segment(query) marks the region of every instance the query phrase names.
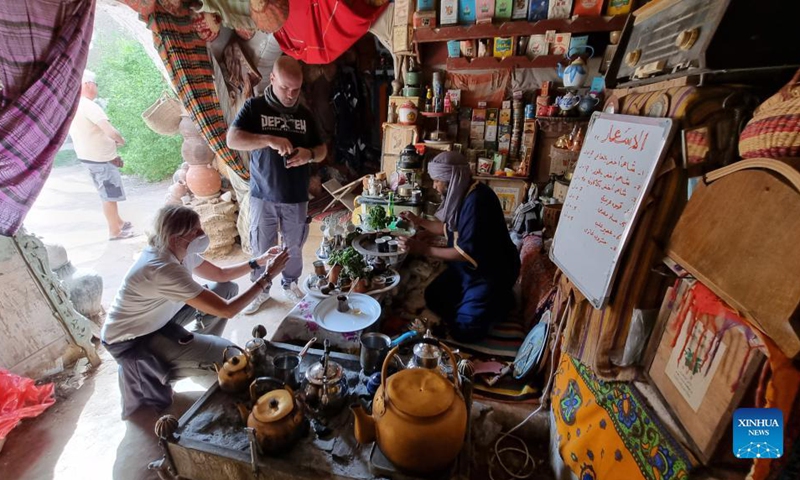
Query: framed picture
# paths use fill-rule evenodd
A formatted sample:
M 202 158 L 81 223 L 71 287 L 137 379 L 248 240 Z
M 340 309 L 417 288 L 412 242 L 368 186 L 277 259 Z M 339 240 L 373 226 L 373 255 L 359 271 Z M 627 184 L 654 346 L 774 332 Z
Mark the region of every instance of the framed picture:
M 404 148 L 410 144 L 416 144 L 419 140 L 419 132 L 417 127 L 413 125 L 408 126 L 397 124 L 384 124 L 383 129 L 383 146 L 382 150 L 385 155 L 399 155 Z
M 739 405 L 765 359 L 758 336 L 747 326 L 729 319 L 727 313 L 716 316 L 686 307 L 694 304 L 694 288 L 704 288 L 692 280 L 683 280 L 667 292 L 645 355 L 645 370 L 652 384 L 669 407 L 670 413 L 686 435 L 693 453 L 705 463 L 709 461 L 726 430 L 730 428 L 732 413 Z M 724 322 L 731 322 L 723 329 Z
M 528 183 L 524 179 L 516 180 L 503 180 L 487 179 L 486 182 L 498 197 L 505 216 L 508 219 L 512 218 L 515 210 L 523 202 Z

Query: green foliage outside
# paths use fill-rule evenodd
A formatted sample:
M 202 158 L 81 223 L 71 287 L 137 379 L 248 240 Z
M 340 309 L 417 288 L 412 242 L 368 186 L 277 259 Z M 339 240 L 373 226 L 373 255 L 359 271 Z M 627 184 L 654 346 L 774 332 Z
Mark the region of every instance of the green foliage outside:
M 56 154 L 53 167 L 55 168 L 67 166 L 75 165 L 79 164 L 79 161 L 76 154 L 75 154 L 74 150 L 61 150 Z
M 101 54 L 96 64 L 87 67 L 96 73 L 99 97 L 108 100 L 106 112 L 112 125 L 118 129 L 127 142 L 118 150 L 124 161 L 123 173 L 132 174 L 139 176 L 150 182 L 159 181 L 171 176 L 182 162 L 181 151 L 182 137 L 178 135 L 170 137 L 160 135 L 148 129 L 140 115 L 159 98 L 168 87 L 160 73 L 146 53 L 141 45 L 132 40 L 118 38 L 101 41 L 97 46 Z

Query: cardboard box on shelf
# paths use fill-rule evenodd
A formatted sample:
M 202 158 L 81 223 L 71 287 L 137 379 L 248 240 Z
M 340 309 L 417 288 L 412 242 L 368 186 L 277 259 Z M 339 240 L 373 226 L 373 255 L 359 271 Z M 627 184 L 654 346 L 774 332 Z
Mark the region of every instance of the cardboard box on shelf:
M 569 18 L 571 14 L 572 8 L 572 0 L 550 0 L 549 2 L 547 19 Z
M 428 11 L 418 11 L 414 12 L 413 17 L 413 24 L 414 28 L 436 28 L 436 22 L 437 14 L 435 10 L 430 10 Z
M 574 8 L 573 15 L 580 16 L 601 16 L 604 2 L 604 0 L 576 0 Z
M 566 55 L 568 51 L 571 37 L 571 33 L 556 33 L 554 41 L 550 53 L 554 55 Z
M 513 41 L 513 37 L 495 37 L 494 42 L 494 58 L 504 58 L 512 56 L 514 52 L 513 51 L 514 44 Z
M 542 55 L 548 55 L 550 46 L 546 39 L 545 35 L 541 34 L 537 34 L 535 35 L 531 35 L 528 41 L 527 47 L 526 56 L 531 59 Z
M 549 0 L 530 0 L 529 9 L 527 17 L 528 21 L 532 22 L 547 19 L 548 17 Z
M 394 17 L 393 27 L 395 28 L 400 26 L 411 25 L 413 20 L 414 6 L 411 0 L 395 0 Z
M 485 133 L 484 138 L 487 142 L 495 142 L 497 139 L 498 113 L 498 109 L 494 108 L 486 109 Z
M 495 0 L 476 0 L 476 24 L 491 23 L 494 15 L 495 5 Z
M 470 127 L 470 141 L 478 140 L 482 142 L 485 140 L 485 124 L 481 123 L 477 124 L 473 122 Z
M 529 0 L 513 0 L 512 15 L 512 20 L 522 20 L 526 19 L 528 14 Z
M 465 25 L 474 24 L 476 19 L 476 0 L 458 0 L 458 24 Z
M 495 6 L 494 19 L 500 22 L 511 20 L 513 11 L 514 1 L 512 0 L 495 0 Z
M 607 15 L 625 15 L 630 13 L 632 6 L 633 0 L 610 0 L 606 11 Z
M 413 30 L 413 26 L 409 24 L 405 24 L 407 25 L 393 26 L 392 47 L 393 53 L 405 53 L 409 54 L 414 52 L 412 50 Z
M 554 190 L 553 197 L 560 203 L 564 203 L 568 194 L 569 184 L 568 182 L 561 180 L 556 180 L 554 184 Z
M 458 24 L 458 0 L 440 0 L 440 24 L 443 26 L 450 25 L 454 25 Z

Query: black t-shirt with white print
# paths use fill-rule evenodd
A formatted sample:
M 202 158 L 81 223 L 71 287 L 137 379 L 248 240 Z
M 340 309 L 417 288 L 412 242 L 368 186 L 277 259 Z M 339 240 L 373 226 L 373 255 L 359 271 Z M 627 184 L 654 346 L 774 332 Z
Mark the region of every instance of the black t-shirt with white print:
M 294 113 L 282 113 L 271 107 L 263 96 L 247 99 L 232 125 L 253 134 L 265 134 L 287 138 L 295 148 L 312 148 L 322 144 L 313 116 L 304 106 L 299 105 Z M 300 203 L 308 201 L 309 175 L 309 164 L 287 169 L 282 156 L 274 149 L 269 147 L 251 152 L 250 169 L 251 196 L 267 201 L 279 203 Z

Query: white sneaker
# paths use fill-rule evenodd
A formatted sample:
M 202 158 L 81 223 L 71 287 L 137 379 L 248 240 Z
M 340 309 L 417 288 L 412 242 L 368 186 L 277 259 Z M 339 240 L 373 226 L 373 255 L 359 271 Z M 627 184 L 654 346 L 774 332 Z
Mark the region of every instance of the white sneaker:
M 305 297 L 305 293 L 299 288 L 296 282 L 292 282 L 289 286 L 284 286 L 284 294 L 287 299 L 296 303 L 301 301 Z
M 262 306 L 266 302 L 270 299 L 270 294 L 267 292 L 261 292 L 249 305 L 242 310 L 242 313 L 248 315 L 256 313 Z

